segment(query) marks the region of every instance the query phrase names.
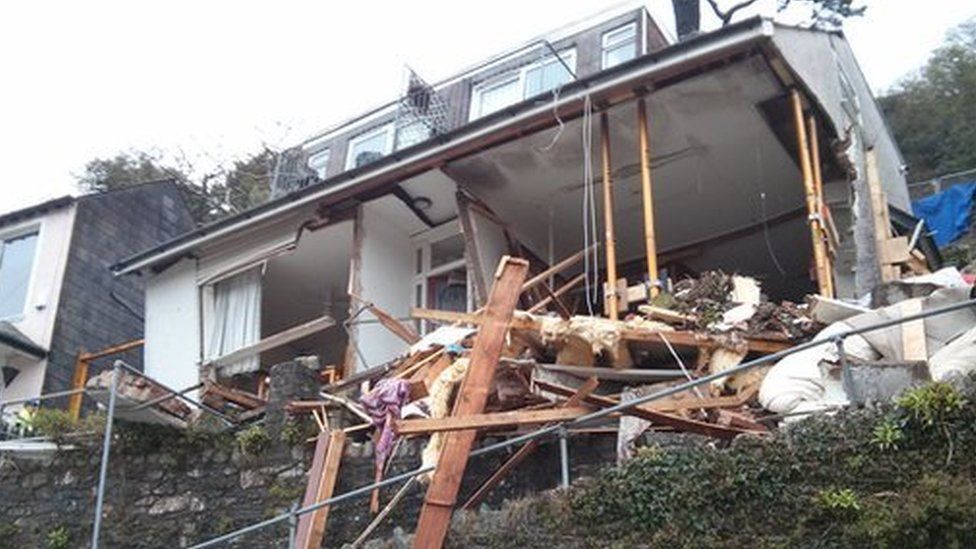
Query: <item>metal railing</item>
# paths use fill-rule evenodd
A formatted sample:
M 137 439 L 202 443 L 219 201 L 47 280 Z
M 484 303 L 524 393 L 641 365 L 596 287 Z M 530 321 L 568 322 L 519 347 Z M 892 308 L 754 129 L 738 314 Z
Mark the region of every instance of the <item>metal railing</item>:
M 610 416 L 616 413 L 698 387 L 726 377 L 744 372 L 781 359 L 796 353 L 820 346 L 834 344 L 837 348 L 844 377 L 850 374 L 843 350 L 844 340 L 848 337 L 892 327 L 903 323 L 935 316 L 976 306 L 975 299 L 857 328 L 853 328 L 824 339 L 814 340 L 777 352 L 745 362 L 733 368 L 705 376 L 575 418 L 543 427 L 531 432 L 471 451 L 470 458 L 491 453 L 545 436 L 556 435 L 566 437 L 568 427 L 577 426 Z M 426 466 L 357 488 L 303 508 L 293 508 L 288 512 L 250 525 L 192 546 L 191 549 L 201 549 L 232 541 L 244 535 L 284 522 L 291 522 L 289 539 L 292 544 L 298 516 L 369 494 L 375 489 L 401 483 L 434 470 L 436 466 Z M 568 480 L 565 464 L 565 452 L 561 452 L 561 460 L 564 468 L 562 477 L 564 481 Z

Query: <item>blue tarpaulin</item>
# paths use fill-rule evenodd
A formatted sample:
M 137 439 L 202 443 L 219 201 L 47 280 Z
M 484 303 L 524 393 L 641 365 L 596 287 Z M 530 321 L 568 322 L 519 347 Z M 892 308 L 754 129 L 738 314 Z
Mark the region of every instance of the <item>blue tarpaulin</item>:
M 970 230 L 970 216 L 973 206 L 974 192 L 976 192 L 976 181 L 971 183 L 957 184 L 937 193 L 912 202 L 913 210 L 916 216 L 924 220 L 928 230 L 932 232 L 932 236 L 937 246 L 942 248 L 953 242 Z

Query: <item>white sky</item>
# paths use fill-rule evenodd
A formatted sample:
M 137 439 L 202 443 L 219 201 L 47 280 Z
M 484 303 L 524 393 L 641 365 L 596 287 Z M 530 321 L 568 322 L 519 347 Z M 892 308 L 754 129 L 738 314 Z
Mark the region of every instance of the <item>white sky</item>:
M 273 2 L 175 0 L 148 2 L 93 0 L 82 2 L 32 0 L 0 3 L 0 159 L 4 166 L 0 195 L 0 213 L 77 191 L 74 177 L 89 159 L 131 149 L 181 154 L 202 168 L 256 151 L 264 142 L 275 148 L 294 143 L 324 127 L 395 98 L 402 86 L 404 63 L 434 82 L 460 69 L 615 2 L 586 0 L 496 0 L 481 3 L 410 0 L 397 2 L 280 0 Z M 866 17 L 847 22 L 846 33 L 873 88 L 889 88 L 899 77 L 921 66 L 948 29 L 976 14 L 976 3 L 962 0 L 863 0 L 869 7 Z M 669 32 L 674 32 L 670 0 L 648 0 L 650 11 Z M 762 0 L 758 10 L 771 10 L 776 0 Z M 716 24 L 703 6 L 706 29 Z

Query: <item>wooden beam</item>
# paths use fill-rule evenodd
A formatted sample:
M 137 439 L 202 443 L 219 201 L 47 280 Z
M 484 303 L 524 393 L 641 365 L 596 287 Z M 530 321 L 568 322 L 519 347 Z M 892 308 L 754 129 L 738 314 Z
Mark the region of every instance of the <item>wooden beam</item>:
M 476 491 L 462 506 L 462 509 L 469 510 L 480 504 L 491 490 L 500 483 L 503 478 L 521 462 L 535 451 L 541 443 L 539 439 L 532 439 L 524 445 L 498 468 Z M 584 382 L 566 402 L 561 407 L 569 408 L 577 406 L 599 386 L 599 380 L 592 376 Z
M 665 398 L 643 404 L 642 407 L 661 412 L 683 412 L 689 410 L 705 410 L 721 408 L 738 408 L 748 403 L 758 392 L 758 385 L 754 385 L 734 395 L 702 398 L 695 397 L 677 398 Z M 545 391 L 568 397 L 573 394 L 570 388 L 541 380 L 537 380 L 536 384 Z
M 249 409 L 253 409 L 267 404 L 267 401 L 257 396 L 247 392 L 232 388 L 208 381 L 204 386 L 204 394 L 211 394 Z
M 650 421 L 654 424 L 668 426 L 679 431 L 690 432 L 723 439 L 729 439 L 749 431 L 707 423 L 682 417 L 657 410 L 645 403 L 634 406 L 620 413 L 629 415 Z M 591 394 L 585 398 L 583 402 L 602 408 L 607 408 L 617 405 L 619 401 L 606 397 Z M 544 390 L 563 394 L 572 390 L 553 383 L 537 380 L 535 384 Z
M 510 322 L 529 268 L 528 261 L 507 256 L 502 259 L 485 306 L 484 316 L 486 320 L 479 331 L 474 343 L 466 376 L 462 380 L 452 415 L 463 416 L 481 413 L 487 400 L 488 392 L 504 345 Z M 441 452 L 424 500 L 413 544 L 414 548 L 433 549 L 442 547 L 476 431 L 451 431 L 445 435 Z
M 833 297 L 829 280 L 831 275 L 819 220 L 821 216 L 819 211 L 811 162 L 809 145 L 803 110 L 803 106 L 799 91 L 794 88 L 791 92 L 791 99 L 802 178 L 805 194 L 818 288 L 819 293 L 828 297 Z
M 322 432 L 317 437 L 314 457 L 301 507 L 307 507 L 332 497 L 337 479 L 346 437 L 345 430 L 335 430 L 328 433 Z M 300 516 L 297 535 L 297 547 L 304 549 L 316 549 L 322 546 L 329 512 L 329 505 Z
M 564 259 L 528 280 L 522 285 L 522 292 L 526 291 L 544 282 L 549 278 L 565 270 L 579 262 L 588 253 L 592 251 L 598 244 L 594 243 L 587 248 L 576 253 Z
M 450 416 L 442 418 L 407 419 L 394 421 L 394 427 L 397 433 L 401 435 L 427 434 L 436 432 L 494 428 L 504 428 L 564 421 L 574 419 L 587 413 L 591 409 L 584 407 L 573 407 L 537 410 L 520 410 L 463 416 Z
M 78 391 L 69 397 L 68 406 L 68 412 L 71 418 L 77 421 L 80 417 L 80 413 L 83 399 L 83 391 L 87 382 L 88 376 L 89 364 L 87 360 L 83 359 L 84 351 L 82 350 L 76 357 L 72 382 L 71 389 Z
M 887 262 L 884 256 L 887 241 L 891 236 L 891 226 L 889 217 L 887 199 L 883 190 L 877 163 L 877 157 L 875 149 L 868 149 L 865 154 L 866 174 L 866 181 L 868 189 L 873 221 L 876 260 L 880 270 L 882 282 L 889 282 L 899 278 L 899 269 Z
M 255 343 L 241 348 L 209 361 L 204 365 L 208 366 L 221 367 L 275 348 L 318 332 L 335 325 L 334 319 L 327 315 L 318 318 L 282 331 L 267 337 Z
M 131 350 L 143 345 L 145 341 L 144 339 L 136 339 L 106 348 L 97 352 L 89 353 L 85 353 L 81 355 L 81 359 L 87 361 L 91 361 Z
M 681 370 L 643 369 L 621 369 L 555 364 L 544 364 L 540 363 L 535 366 L 544 370 L 563 373 L 578 377 L 592 377 L 603 380 L 630 382 L 635 383 L 640 382 L 651 383 L 685 377 Z
M 413 328 L 404 324 L 384 310 L 373 303 L 364 299 L 350 290 L 349 294 L 353 299 L 360 302 L 376 317 L 380 324 L 387 328 L 389 331 L 410 345 L 412 345 L 420 341 L 420 337 Z
M 657 255 L 654 212 L 653 191 L 651 175 L 651 154 L 649 140 L 649 125 L 645 98 L 641 97 L 637 102 L 637 115 L 641 177 L 642 199 L 647 276 L 650 283 L 650 297 L 654 297 L 659 293 Z
M 721 345 L 720 339 L 705 333 L 686 331 L 663 331 L 631 327 L 621 324 L 621 339 L 626 341 L 664 344 L 661 334 L 668 338 L 668 342 L 677 347 L 710 348 Z M 449 311 L 414 308 L 410 311 L 412 317 L 438 321 L 446 323 L 457 323 L 475 325 L 482 325 L 483 319 L 480 313 L 465 313 Z M 744 339 L 749 351 L 771 353 L 783 350 L 792 346 L 792 342 L 748 337 Z M 510 324 L 511 329 L 538 332 L 543 324 L 540 319 L 532 316 L 521 314 L 514 317 Z
M 902 358 L 907 361 L 924 361 L 928 360 L 927 343 L 923 318 L 901 324 Z M 919 299 L 909 299 L 899 304 L 899 311 L 902 317 L 918 314 L 922 312 L 922 301 Z
M 553 298 L 558 298 L 570 291 L 577 286 L 584 280 L 586 273 L 581 273 L 565 283 L 553 292 L 552 297 L 547 297 L 532 305 L 526 312 L 533 313 L 543 310 L 548 304 L 554 300 Z
M 613 211 L 614 207 L 612 175 L 612 165 L 608 115 L 604 110 L 600 116 L 601 153 L 602 161 L 602 178 L 606 256 L 607 284 L 608 291 L 607 302 L 610 310 L 606 312 L 611 320 L 616 320 L 620 317 L 617 309 L 618 301 L 614 285 L 617 279 L 616 260 L 616 246 Z
M 835 297 L 835 292 L 832 261 L 830 252 L 831 242 L 828 229 L 828 223 L 832 223 L 829 210 L 824 200 L 819 142 L 816 119 L 814 115 L 810 114 L 807 119 L 814 190 L 816 205 L 816 210 L 820 216 L 817 221 L 819 234 L 824 244 L 824 255 L 827 269 L 826 280 L 829 293 L 828 297 Z

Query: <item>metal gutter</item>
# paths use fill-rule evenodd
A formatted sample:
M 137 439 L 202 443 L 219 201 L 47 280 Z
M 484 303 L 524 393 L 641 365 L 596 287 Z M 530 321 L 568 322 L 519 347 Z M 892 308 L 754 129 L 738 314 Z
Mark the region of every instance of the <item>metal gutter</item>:
M 426 170 L 471 153 L 457 151 L 465 145 L 470 145 L 488 136 L 498 136 L 540 116 L 551 118 L 554 109 L 565 109 L 590 95 L 596 105 L 607 102 L 614 90 L 625 89 L 632 93 L 639 81 L 657 76 L 674 69 L 692 65 L 701 59 L 741 52 L 746 47 L 772 36 L 774 28 L 770 20 L 757 17 L 740 22 L 711 33 L 701 35 L 566 85 L 562 88 L 558 103 L 532 98 L 467 124 L 455 130 L 390 155 L 367 166 L 341 173 L 317 185 L 305 188 L 237 215 L 203 227 L 122 261 L 111 268 L 116 275 L 129 274 L 189 252 L 202 243 L 230 234 L 246 226 L 258 223 L 293 209 L 354 189 L 359 186 L 414 169 Z M 453 158 L 446 154 L 453 150 L 457 153 Z
M 35 343 L 8 322 L 0 322 L 0 344 L 5 345 L 11 348 L 39 359 L 47 357 L 48 351 Z

